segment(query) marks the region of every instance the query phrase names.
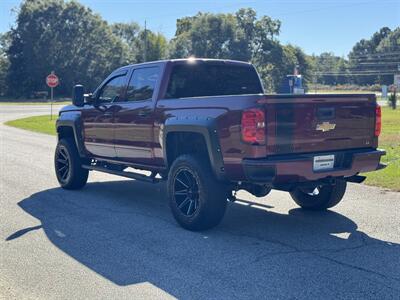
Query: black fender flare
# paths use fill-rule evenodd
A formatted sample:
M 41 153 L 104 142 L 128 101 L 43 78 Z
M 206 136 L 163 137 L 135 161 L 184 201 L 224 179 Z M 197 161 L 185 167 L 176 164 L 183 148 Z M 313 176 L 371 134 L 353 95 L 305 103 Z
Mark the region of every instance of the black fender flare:
M 207 117 L 203 118 L 197 117 L 188 117 L 180 118 L 176 117 L 176 118 L 167 119 L 165 123 L 162 127 L 160 136 L 161 138 L 161 143 L 163 151 L 163 156 L 165 161 L 165 165 L 168 170 L 172 162 L 168 162 L 167 149 L 167 138 L 169 133 L 178 132 L 188 132 L 201 134 L 205 141 L 210 162 L 213 171 L 218 180 L 225 180 L 225 172 L 222 154 L 217 131 L 216 120 L 213 118 Z
M 84 146 L 83 133 L 83 125 L 81 117 L 81 113 L 77 111 L 71 111 L 69 112 L 62 112 L 56 122 L 56 127 L 58 139 L 60 139 L 60 132 L 62 127 L 68 127 L 72 129 L 76 146 L 79 154 L 82 158 L 86 157 L 86 151 Z

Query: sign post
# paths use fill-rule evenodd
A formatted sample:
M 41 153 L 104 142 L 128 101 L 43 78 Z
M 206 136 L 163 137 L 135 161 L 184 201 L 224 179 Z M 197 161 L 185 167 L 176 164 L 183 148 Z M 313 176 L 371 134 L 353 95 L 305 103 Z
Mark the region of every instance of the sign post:
M 387 99 L 388 95 L 388 86 L 386 85 L 382 85 L 382 98 Z
M 50 120 L 52 120 L 53 102 L 53 95 L 54 97 L 53 89 L 59 84 L 59 80 L 57 76 L 56 76 L 54 71 L 52 71 L 46 78 L 46 84 L 50 87 L 51 91 L 51 103 L 50 116 Z

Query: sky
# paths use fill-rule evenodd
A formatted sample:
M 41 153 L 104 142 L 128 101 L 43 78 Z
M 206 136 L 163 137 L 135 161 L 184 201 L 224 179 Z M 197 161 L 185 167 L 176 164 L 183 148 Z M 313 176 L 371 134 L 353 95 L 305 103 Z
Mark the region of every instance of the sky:
M 400 0 L 279 0 L 238 1 L 216 0 L 176 0 L 172 1 L 152 0 L 79 0 L 79 2 L 89 7 L 110 23 L 117 22 L 129 22 L 134 21 L 143 26 L 146 19 L 148 29 L 161 32 L 169 38 L 174 37 L 176 18 L 195 15 L 198 11 L 217 13 L 232 13 L 241 8 L 251 7 L 256 10 L 258 16 L 267 15 L 282 22 L 281 31 L 279 39 L 282 43 L 300 46 L 308 54 L 319 54 L 323 52 L 332 52 L 337 55 L 344 56 L 348 54 L 354 44 L 361 39 L 368 38 L 375 32 L 386 25 L 392 29 L 400 26 Z M 14 25 L 16 15 L 15 10 L 20 4 L 22 0 L 0 0 L 0 32 L 4 32 Z

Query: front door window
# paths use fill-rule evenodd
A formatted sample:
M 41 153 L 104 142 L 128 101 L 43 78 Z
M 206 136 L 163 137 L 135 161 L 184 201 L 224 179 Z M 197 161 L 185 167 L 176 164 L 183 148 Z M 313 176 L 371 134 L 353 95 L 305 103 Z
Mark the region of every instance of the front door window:
M 122 90 L 124 86 L 124 80 L 125 76 L 119 76 L 113 78 L 105 85 L 103 87 L 98 97 L 99 102 L 102 103 L 112 103 L 118 101 L 121 95 Z

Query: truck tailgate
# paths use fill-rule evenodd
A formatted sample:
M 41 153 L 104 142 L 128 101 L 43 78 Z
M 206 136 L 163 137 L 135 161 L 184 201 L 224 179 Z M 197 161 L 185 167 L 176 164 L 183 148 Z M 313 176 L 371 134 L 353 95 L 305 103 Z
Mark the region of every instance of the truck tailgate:
M 374 134 L 375 128 L 375 112 L 376 104 L 375 95 L 371 94 L 329 95 L 317 95 L 267 95 L 258 102 L 264 105 L 266 124 L 266 149 L 268 154 L 283 154 L 296 153 L 319 152 L 359 148 L 377 147 L 377 139 Z

